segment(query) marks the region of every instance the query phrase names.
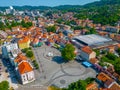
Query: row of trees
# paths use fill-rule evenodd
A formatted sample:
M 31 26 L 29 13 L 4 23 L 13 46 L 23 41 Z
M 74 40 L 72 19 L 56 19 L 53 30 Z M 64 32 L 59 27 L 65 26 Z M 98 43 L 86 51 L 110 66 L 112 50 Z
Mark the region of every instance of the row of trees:
M 4 23 L 0 21 L 0 28 L 1 30 L 5 30 L 5 28 L 7 28 L 11 30 L 13 28 L 11 27 L 21 26 L 25 28 L 29 28 L 29 27 L 33 26 L 32 22 L 25 22 L 23 19 L 21 22 L 17 22 L 15 21 L 9 22 L 6 20 L 5 19 L 5 23 Z
M 91 83 L 94 82 L 95 79 L 93 78 L 88 78 L 84 80 L 79 80 L 76 82 L 71 83 L 68 87 L 69 88 L 63 88 L 61 89 L 54 86 L 50 86 L 48 90 L 86 90 L 86 86 Z

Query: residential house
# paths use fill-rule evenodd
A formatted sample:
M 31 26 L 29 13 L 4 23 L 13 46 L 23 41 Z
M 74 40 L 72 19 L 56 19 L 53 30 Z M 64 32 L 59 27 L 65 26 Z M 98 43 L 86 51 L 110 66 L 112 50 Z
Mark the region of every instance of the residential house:
M 110 88 L 110 90 L 120 90 L 120 85 L 116 83 L 114 83 Z
M 33 68 L 28 61 L 22 60 L 19 64 L 18 62 L 18 67 L 16 69 L 18 72 L 18 74 L 20 77 L 22 84 L 26 84 L 34 81 L 35 80 L 35 76 L 34 73 Z
M 86 90 L 98 90 L 98 87 L 97 83 L 91 83 L 87 85 Z
M 90 47 L 86 46 L 84 47 L 82 47 L 80 51 L 80 55 L 83 59 L 88 60 L 89 60 L 96 57 L 96 54 Z
M 109 26 L 107 26 L 106 29 L 107 32 L 116 33 L 120 32 L 119 31 L 119 29 L 115 27 Z
M 8 34 L 5 32 L 1 30 L 0 31 L 0 37 L 1 39 L 4 38 L 2 39 L 7 38 Z
M 22 49 L 29 48 L 30 46 L 30 40 L 26 35 L 25 37 L 19 40 L 18 43 L 19 48 Z
M 68 36 L 74 33 L 73 32 L 72 30 L 64 30 L 63 33 L 64 35 Z
M 33 46 L 37 46 L 39 42 L 39 39 L 38 38 L 34 38 L 32 44 Z
M 77 36 L 81 34 L 81 30 L 74 30 L 74 35 Z
M 110 88 L 113 84 L 117 83 L 115 81 L 106 74 L 102 72 L 98 74 L 97 79 L 103 84 L 105 88 Z
M 110 46 L 108 47 L 107 48 L 108 52 L 113 53 L 115 52 L 115 47 L 114 46 Z

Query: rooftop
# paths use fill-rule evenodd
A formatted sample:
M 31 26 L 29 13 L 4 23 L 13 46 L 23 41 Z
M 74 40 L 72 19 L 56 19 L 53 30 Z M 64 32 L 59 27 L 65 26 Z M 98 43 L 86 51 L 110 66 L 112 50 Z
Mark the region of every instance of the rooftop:
M 94 34 L 90 35 L 84 35 L 75 37 L 75 39 L 79 40 L 87 44 L 88 45 L 92 45 L 97 44 L 101 43 L 100 44 L 105 42 L 112 41 L 112 39 L 107 38 L 97 35 Z
M 113 84 L 110 88 L 110 90 L 120 90 L 120 85 L 119 85 L 117 83 Z
M 30 40 L 26 35 L 24 38 L 18 41 L 19 45 L 21 43 L 25 43 L 29 41 Z
M 21 53 L 20 52 L 14 61 L 18 63 L 19 63 L 24 60 L 27 60 L 27 57 Z
M 97 79 L 101 81 L 106 82 L 107 80 L 111 80 L 111 78 L 106 74 L 102 72 L 98 74 Z
M 20 73 L 21 74 L 28 73 L 26 72 L 31 72 L 33 70 L 31 66 L 27 61 L 25 61 L 21 62 L 18 66 L 18 69 Z
M 82 48 L 82 51 L 88 54 L 91 54 L 93 52 L 91 48 L 87 46 L 86 46 Z

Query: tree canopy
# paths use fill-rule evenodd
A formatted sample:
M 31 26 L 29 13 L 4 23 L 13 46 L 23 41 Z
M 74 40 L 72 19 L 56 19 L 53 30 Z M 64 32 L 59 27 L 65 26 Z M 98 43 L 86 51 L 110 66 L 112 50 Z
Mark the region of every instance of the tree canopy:
M 32 51 L 27 51 L 26 56 L 30 58 L 34 56 L 32 55 L 34 55 Z
M 109 63 L 113 65 L 115 70 L 119 75 L 120 73 L 120 57 L 118 57 L 115 55 L 111 53 L 107 53 L 107 55 L 102 57 L 101 58 L 100 65 L 103 66 L 104 66 L 104 62 L 105 62 Z
M 4 81 L 0 82 L 0 90 L 9 90 L 9 85 L 8 81 Z
M 75 51 L 75 47 L 71 44 L 67 44 L 64 49 L 63 49 L 61 53 L 63 58 L 66 60 L 73 60 L 75 57 L 76 56 L 74 52 Z
M 56 27 L 54 26 L 48 26 L 47 28 L 46 26 L 47 32 L 56 32 Z
M 68 87 L 69 88 L 61 88 L 61 89 L 57 87 L 53 86 L 51 86 L 47 89 L 50 90 L 86 90 L 86 86 L 91 83 L 94 82 L 95 79 L 93 78 L 88 78 L 84 80 L 79 80 L 70 84 Z

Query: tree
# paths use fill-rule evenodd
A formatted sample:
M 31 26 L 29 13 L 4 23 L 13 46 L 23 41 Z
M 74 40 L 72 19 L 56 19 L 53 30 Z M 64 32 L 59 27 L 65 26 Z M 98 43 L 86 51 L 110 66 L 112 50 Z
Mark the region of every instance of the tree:
M 45 29 L 47 29 L 47 32 L 56 32 L 56 27 L 54 26 L 49 26 Z
M 80 26 L 76 26 L 72 28 L 75 30 L 81 30 L 85 28 L 81 26 Z
M 96 49 L 94 51 L 96 52 L 96 56 L 99 56 L 100 54 L 100 50 Z
M 35 61 L 34 59 L 33 64 L 35 68 L 35 69 L 39 69 L 39 66 L 36 60 Z
M 86 90 L 87 82 L 84 81 L 86 80 L 79 80 L 79 81 L 72 83 L 69 85 L 67 90 Z
M 22 27 L 27 28 L 31 27 L 33 25 L 32 22 L 25 22 L 23 19 L 21 22 Z
M 115 71 L 119 74 L 120 74 L 120 58 L 116 59 L 116 60 L 114 64 Z
M 120 56 L 120 48 L 118 48 L 117 52 Z
M 75 50 L 74 46 L 71 44 L 67 44 L 64 49 L 63 49 L 61 53 L 63 58 L 66 60 L 73 60 L 75 57 L 76 56 L 74 52 Z
M 2 81 L 0 84 L 0 90 L 9 90 L 9 85 L 8 81 Z
M 24 53 L 28 53 L 26 52 L 29 51 L 29 48 L 24 48 L 26 49 L 22 49 L 23 54 Z
M 59 18 L 55 21 L 60 24 L 64 21 L 62 18 Z
M 117 58 L 117 56 L 111 53 L 107 53 L 106 57 L 111 60 L 116 60 Z
M 26 56 L 30 58 L 33 57 L 33 52 L 31 51 L 27 51 Z

